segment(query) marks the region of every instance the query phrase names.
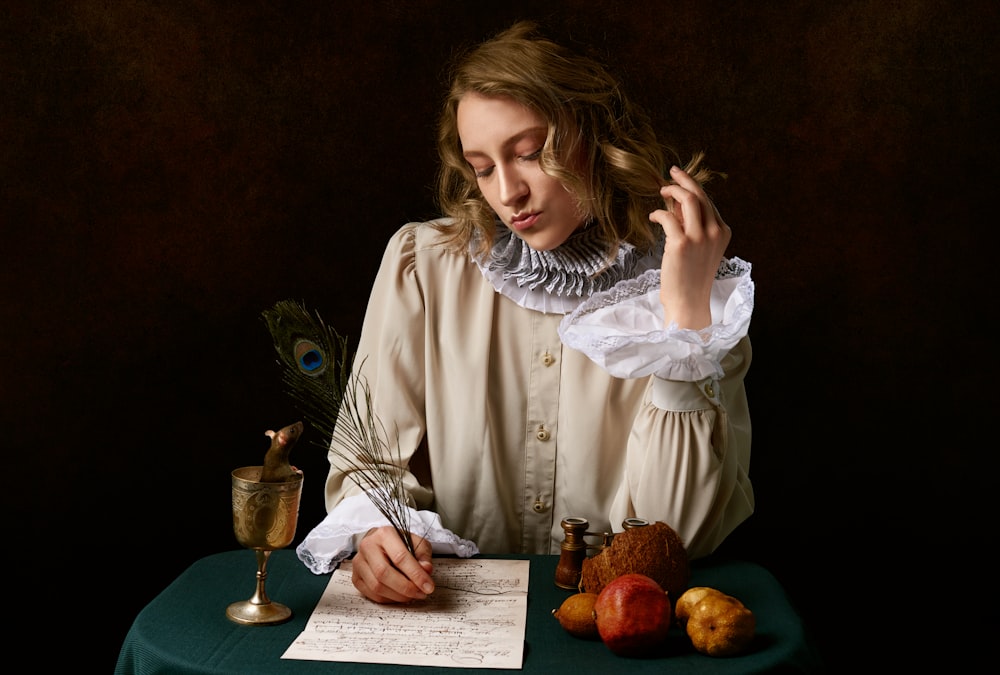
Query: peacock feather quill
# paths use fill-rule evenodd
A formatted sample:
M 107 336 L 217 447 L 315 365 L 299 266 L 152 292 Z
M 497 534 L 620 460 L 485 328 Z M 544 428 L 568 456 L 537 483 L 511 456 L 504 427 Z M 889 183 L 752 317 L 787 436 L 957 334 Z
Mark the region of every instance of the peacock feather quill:
M 306 421 L 319 432 L 324 446 L 337 461 L 338 466 L 363 490 L 375 506 L 394 528 L 409 550 L 414 553 L 409 527 L 408 499 L 403 484 L 404 469 L 399 456 L 393 454 L 388 431 L 373 412 L 370 387 L 358 368 L 352 374 L 353 356 L 348 353 L 347 340 L 324 322 L 318 312 L 311 312 L 302 303 L 284 299 L 262 313 L 278 354 L 284 386 Z

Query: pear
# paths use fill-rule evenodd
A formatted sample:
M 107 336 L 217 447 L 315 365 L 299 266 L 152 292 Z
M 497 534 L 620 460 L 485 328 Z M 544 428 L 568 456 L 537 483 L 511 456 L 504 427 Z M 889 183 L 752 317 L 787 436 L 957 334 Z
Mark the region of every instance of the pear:
M 708 595 L 722 595 L 721 591 L 714 588 L 702 586 L 688 588 L 677 600 L 674 605 L 674 615 L 676 623 L 683 629 L 685 629 L 692 610 Z
M 687 616 L 685 630 L 694 647 L 698 652 L 714 657 L 726 657 L 738 655 L 745 651 L 754 638 L 756 625 L 754 614 L 738 599 L 721 592 L 710 589 L 699 598 L 684 609 Z

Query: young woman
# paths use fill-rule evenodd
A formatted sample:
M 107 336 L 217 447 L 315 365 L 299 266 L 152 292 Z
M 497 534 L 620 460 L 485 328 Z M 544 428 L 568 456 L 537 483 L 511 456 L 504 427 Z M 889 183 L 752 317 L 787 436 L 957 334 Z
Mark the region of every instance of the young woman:
M 666 522 L 681 534 L 692 559 L 709 554 L 753 511 L 754 499 L 749 477 L 750 421 L 743 381 L 752 358 L 747 333 L 754 302 L 749 263 L 723 257 L 732 233 L 701 186 L 712 175 L 695 161 L 684 170 L 671 165 L 642 111 L 629 102 L 603 66 L 542 37 L 533 25 L 520 23 L 467 53 L 456 65 L 439 127 L 439 201 L 446 218 L 403 226 L 389 241 L 372 291 L 354 363 L 369 386 L 372 411 L 391 433 L 392 451 L 403 465 L 416 557 L 349 476 L 333 447 L 326 491 L 328 515 L 297 547 L 299 557 L 314 573 L 326 573 L 352 553 L 354 586 L 375 602 L 406 602 L 433 591 L 432 551 L 468 556 L 478 553 L 559 553 L 563 517 L 586 517 L 593 531 L 615 531 L 628 516 Z

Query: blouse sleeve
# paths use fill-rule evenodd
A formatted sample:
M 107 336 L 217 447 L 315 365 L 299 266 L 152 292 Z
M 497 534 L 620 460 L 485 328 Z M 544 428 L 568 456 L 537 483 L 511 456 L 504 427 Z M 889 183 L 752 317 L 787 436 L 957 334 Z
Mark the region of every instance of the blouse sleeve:
M 415 270 L 415 224 L 409 224 L 394 235 L 387 246 L 373 287 L 352 368 L 352 375 L 368 388 L 368 395 L 358 397 L 358 412 L 363 416 L 370 401 L 377 420 L 392 420 L 392 428 L 386 430 L 387 451 L 401 467 L 406 467 L 424 437 L 426 426 L 422 413 L 425 393 L 423 354 L 424 327 L 422 291 Z M 345 434 L 335 433 L 328 456 L 331 467 L 325 484 L 325 500 L 328 513 L 307 535 L 295 550 L 301 561 L 316 574 L 327 573 L 356 549 L 358 536 L 388 521 L 373 504 L 365 489 L 353 480 L 342 456 L 352 454 L 351 448 L 342 446 Z M 461 538 L 442 526 L 437 514 L 420 508 L 432 502 L 432 490 L 421 485 L 411 471 L 403 470 L 403 481 L 408 503 L 406 510 L 411 526 L 431 542 L 435 553 L 468 557 L 479 552 L 475 543 Z
M 352 376 L 368 387 L 368 395 L 357 396 L 357 409 L 362 416 L 367 413 L 366 404 L 370 402 L 375 418 L 382 421 L 391 420 L 391 427 L 385 430 L 388 452 L 400 466 L 406 467 L 425 435 L 426 427 L 423 415 L 425 394 L 424 363 L 424 304 L 420 282 L 416 274 L 416 224 L 408 224 L 399 230 L 387 244 L 370 296 L 352 367 Z M 351 478 L 341 455 L 352 455 L 352 449 L 342 442 L 350 433 L 335 433 L 328 456 L 331 466 L 325 489 L 326 508 L 330 512 L 343 498 L 363 492 Z M 431 502 L 430 493 L 422 487 L 411 473 L 405 472 L 404 481 L 411 507 Z M 342 417 L 338 422 L 338 430 L 344 423 Z
M 582 352 L 612 375 L 624 378 L 651 377 L 644 403 L 635 419 L 627 446 L 625 466 L 610 513 L 612 524 L 632 516 L 666 522 L 680 534 L 691 557 L 701 557 L 714 551 L 735 527 L 753 513 L 754 497 L 749 475 L 751 428 L 744 381 L 752 356 L 748 333 L 755 292 L 748 263 L 737 258 L 723 261 L 713 286 L 712 309 L 713 325 L 700 331 L 663 328 L 663 313 L 659 298 L 659 270 L 650 270 L 639 277 L 589 299 L 561 322 L 560 334 L 565 344 Z

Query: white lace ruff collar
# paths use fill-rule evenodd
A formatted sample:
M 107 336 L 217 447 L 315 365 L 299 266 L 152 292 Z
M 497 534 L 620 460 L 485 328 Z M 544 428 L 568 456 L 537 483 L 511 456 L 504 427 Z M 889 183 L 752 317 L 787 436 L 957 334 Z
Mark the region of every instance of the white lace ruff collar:
M 599 274 L 595 274 L 604 268 L 609 245 L 601 238 L 597 229 L 585 229 L 573 234 L 564 244 L 550 251 L 535 251 L 503 224 L 499 222 L 492 250 L 482 259 L 472 256 L 486 279 L 490 281 L 497 291 L 523 307 L 547 313 L 567 314 L 595 292 L 607 290 L 622 280 L 634 278 L 649 269 L 659 267 L 662 254 L 662 244 L 654 251 L 643 254 L 630 244 L 622 242 L 614 262 Z M 475 251 L 476 241 L 470 243 L 470 251 Z

